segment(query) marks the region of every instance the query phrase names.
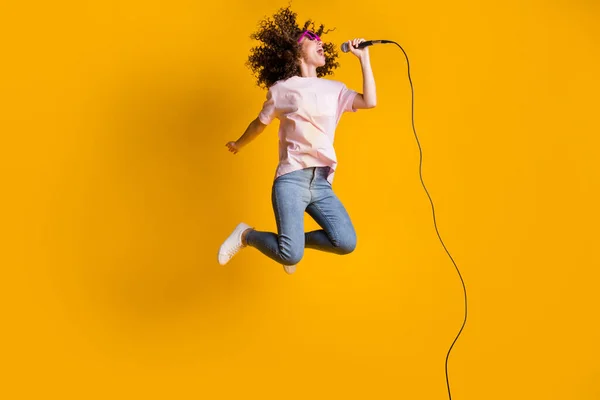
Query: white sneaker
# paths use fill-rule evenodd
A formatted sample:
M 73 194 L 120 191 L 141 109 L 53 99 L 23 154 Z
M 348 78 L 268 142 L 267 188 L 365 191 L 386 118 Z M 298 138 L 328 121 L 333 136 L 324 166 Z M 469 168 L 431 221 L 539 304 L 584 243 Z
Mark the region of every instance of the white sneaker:
M 219 264 L 224 265 L 244 246 L 242 242 L 242 234 L 245 230 L 253 228 L 243 222 L 238 225 L 220 247 L 218 255 L 218 260 Z
M 292 274 L 296 271 L 296 265 L 283 265 L 283 267 L 286 273 L 291 275 Z

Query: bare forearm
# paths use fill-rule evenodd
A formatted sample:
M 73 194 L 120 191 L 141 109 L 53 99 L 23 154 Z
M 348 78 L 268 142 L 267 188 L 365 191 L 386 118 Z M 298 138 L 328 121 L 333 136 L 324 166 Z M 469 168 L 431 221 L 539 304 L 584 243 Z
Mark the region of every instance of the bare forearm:
M 240 138 L 236 141 L 236 145 L 240 148 L 244 147 L 256 138 L 259 134 L 263 132 L 265 126 L 257 119 L 254 119 L 248 126 L 245 131 Z
M 360 62 L 362 71 L 363 79 L 363 96 L 367 105 L 370 107 L 374 107 L 377 103 L 376 88 L 375 82 L 368 52 L 363 54 L 360 58 Z

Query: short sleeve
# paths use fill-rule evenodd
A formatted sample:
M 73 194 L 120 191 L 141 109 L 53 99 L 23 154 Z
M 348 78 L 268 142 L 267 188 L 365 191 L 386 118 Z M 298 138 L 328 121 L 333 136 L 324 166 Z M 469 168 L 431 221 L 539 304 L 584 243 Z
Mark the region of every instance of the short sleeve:
M 261 122 L 266 125 L 270 124 L 273 120 L 273 119 L 277 117 L 277 109 L 275 99 L 276 101 L 275 91 L 275 87 L 270 87 L 267 93 L 265 102 L 263 104 L 262 109 L 258 117 Z
M 355 112 L 358 110 L 353 107 L 353 103 L 355 98 L 358 93 L 354 90 L 350 89 L 344 84 L 342 84 L 342 88 L 340 92 L 339 98 L 338 105 L 339 114 L 346 112 Z

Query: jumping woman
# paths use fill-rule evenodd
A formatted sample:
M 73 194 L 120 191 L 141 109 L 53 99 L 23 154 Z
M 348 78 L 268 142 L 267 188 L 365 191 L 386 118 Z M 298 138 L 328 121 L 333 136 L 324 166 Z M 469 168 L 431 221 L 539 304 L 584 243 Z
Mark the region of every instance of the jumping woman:
M 296 15 L 289 7 L 278 10 L 270 19 L 264 19 L 250 38 L 260 41 L 261 45 L 252 49 L 247 64 L 256 77 L 258 86 L 267 90 L 266 99 L 261 110 L 239 139 L 225 144 L 229 151 L 235 154 L 257 137 L 276 117 L 279 121 L 279 160 L 272 187 L 272 202 L 278 233 L 259 231 L 246 223 L 240 222 L 219 249 L 218 262 L 223 266 L 241 249 L 248 246 L 255 248 L 273 260 L 283 265 L 285 272 L 292 274 L 307 248 L 343 255 L 351 253 L 356 248 L 357 238 L 353 224 L 345 208 L 331 187 L 337 165 L 336 154 L 333 146 L 335 130 L 343 113 L 372 108 L 376 106 L 376 89 L 367 47 L 356 48 L 364 39 L 348 40 L 350 52 L 359 59 L 363 77 L 363 94 L 346 87 L 342 82 L 323 78 L 340 65 L 335 61 L 338 55 L 333 43 L 324 43 L 320 40 L 324 30 L 322 23 L 316 31 L 312 20 L 306 21 L 301 29 L 296 23 Z M 304 215 L 306 211 L 323 229 L 304 232 Z

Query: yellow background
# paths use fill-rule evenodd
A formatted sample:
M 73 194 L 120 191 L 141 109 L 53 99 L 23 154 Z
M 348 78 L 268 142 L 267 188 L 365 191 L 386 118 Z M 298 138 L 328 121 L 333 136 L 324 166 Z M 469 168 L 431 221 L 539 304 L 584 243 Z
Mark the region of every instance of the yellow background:
M 225 142 L 237 139 L 259 111 L 266 93 L 257 88 L 244 62 L 253 43 L 248 37 L 260 20 L 287 2 L 207 2 L 174 0 L 167 2 L 144 1 L 44 2 L 2 6 L 2 168 L 3 374 L 3 399 L 281 399 L 447 399 L 444 361 L 464 318 L 462 285 L 435 233 L 430 205 L 418 176 L 419 154 L 410 119 L 411 96 L 405 57 L 394 44 L 369 49 L 378 89 L 378 108 L 345 115 L 337 129 L 336 144 L 340 166 L 333 186 L 351 214 L 358 233 L 357 251 L 344 257 L 308 250 L 293 276 L 254 249 L 245 249 L 223 268 L 216 261 L 218 246 L 241 220 L 267 231 L 276 229 L 269 194 L 277 161 L 277 123 L 236 156 L 226 151 Z M 462 400 L 527 399 L 600 399 L 599 257 L 597 250 L 599 211 L 598 171 L 599 7 L 590 1 L 459 1 L 383 2 L 295 1 L 300 21 L 311 18 L 337 29 L 324 37 L 338 44 L 355 37 L 396 40 L 408 52 L 415 91 L 415 123 L 423 151 L 423 177 L 434 202 L 439 230 L 466 281 L 469 311 L 467 325 L 450 354 L 449 375 L 453 398 Z M 333 77 L 360 91 L 362 83 L 358 60 L 350 54 L 339 53 L 341 66 Z M 316 228 L 308 217 L 306 229 Z

